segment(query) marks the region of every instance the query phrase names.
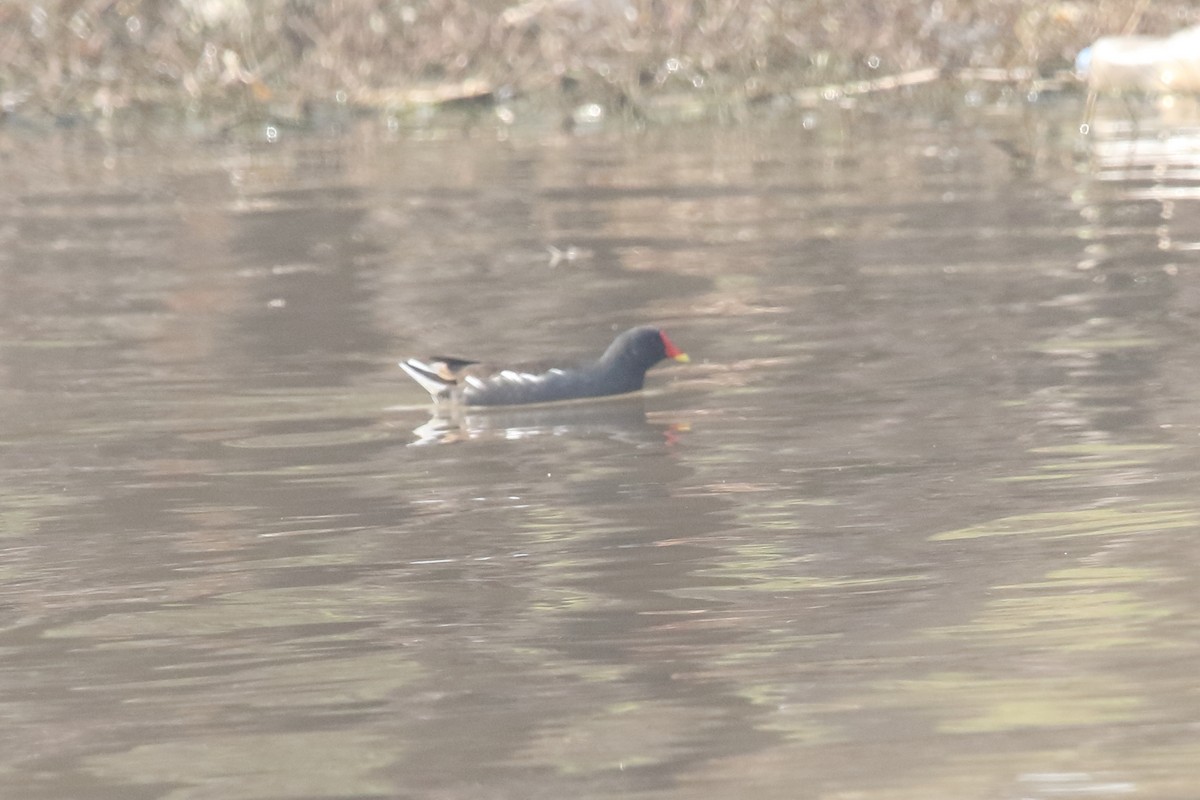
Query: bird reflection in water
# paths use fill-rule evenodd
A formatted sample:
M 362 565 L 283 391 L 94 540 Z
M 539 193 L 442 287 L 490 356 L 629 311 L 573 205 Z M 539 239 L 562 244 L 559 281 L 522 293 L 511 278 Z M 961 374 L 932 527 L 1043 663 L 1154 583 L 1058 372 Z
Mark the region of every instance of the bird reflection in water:
M 448 444 L 467 441 L 504 439 L 513 440 L 542 436 L 600 437 L 640 445 L 674 444 L 689 427 L 685 422 L 650 421 L 647 416 L 643 396 L 549 404 L 535 406 L 476 408 L 467 407 L 437 408 L 431 418 L 412 432 L 418 438 L 410 445 Z

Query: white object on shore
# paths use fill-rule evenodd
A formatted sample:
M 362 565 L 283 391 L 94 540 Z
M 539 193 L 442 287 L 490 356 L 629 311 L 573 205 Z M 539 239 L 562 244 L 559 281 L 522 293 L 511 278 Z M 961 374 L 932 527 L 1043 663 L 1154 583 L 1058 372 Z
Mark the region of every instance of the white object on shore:
M 1168 37 L 1136 36 L 1114 36 L 1101 38 L 1080 52 L 1076 60 L 1076 72 L 1087 79 L 1090 90 L 1098 92 L 1117 91 L 1135 91 L 1161 93 L 1200 92 L 1200 25 L 1182 30 Z

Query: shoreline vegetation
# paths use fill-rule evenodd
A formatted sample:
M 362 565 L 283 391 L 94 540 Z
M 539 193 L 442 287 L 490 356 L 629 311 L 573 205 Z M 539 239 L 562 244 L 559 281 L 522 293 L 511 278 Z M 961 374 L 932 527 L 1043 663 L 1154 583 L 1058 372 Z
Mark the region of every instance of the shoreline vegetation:
M 310 127 L 330 108 L 349 114 L 371 114 L 408 127 L 451 107 L 504 106 L 520 98 L 564 109 L 567 121 L 595 112 L 671 118 L 705 116 L 720 108 L 745 108 L 767 103 L 798 107 L 945 81 L 1003 83 L 1027 90 L 1074 83 L 1071 68 L 1078 52 L 1100 36 L 1125 33 L 1163 35 L 1200 21 L 1200 11 L 1192 3 L 1109 0 L 1046 3 L 1041 0 L 810 0 L 389 0 L 12 0 L 0 8 L 0 122 L 104 125 L 114 120 L 152 115 L 219 130 L 255 120 L 282 119 Z

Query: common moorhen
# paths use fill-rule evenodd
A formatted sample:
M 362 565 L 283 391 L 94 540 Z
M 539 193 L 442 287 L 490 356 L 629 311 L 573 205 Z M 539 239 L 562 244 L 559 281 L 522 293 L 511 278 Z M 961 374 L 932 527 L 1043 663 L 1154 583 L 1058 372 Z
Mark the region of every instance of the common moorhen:
M 431 394 L 435 401 L 474 406 L 502 406 L 552 402 L 624 394 L 642 389 L 646 371 L 667 357 L 685 363 L 690 359 L 657 327 L 643 326 L 628 330 L 618 336 L 598 360 L 575 367 L 553 367 L 545 370 L 497 369 L 466 359 L 437 356 L 424 360 L 412 358 L 399 362 L 399 366 Z

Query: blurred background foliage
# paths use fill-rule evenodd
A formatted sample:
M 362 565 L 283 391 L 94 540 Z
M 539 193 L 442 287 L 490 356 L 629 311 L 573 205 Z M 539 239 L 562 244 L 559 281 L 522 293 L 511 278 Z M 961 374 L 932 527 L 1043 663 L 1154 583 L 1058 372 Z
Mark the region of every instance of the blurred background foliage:
M 105 118 L 131 110 L 167 111 L 200 118 L 215 113 L 245 115 L 271 108 L 303 117 L 312 104 L 343 104 L 351 108 L 400 112 L 415 107 L 523 96 L 562 97 L 635 110 L 651 97 L 682 94 L 717 104 L 788 96 L 799 88 L 934 69 L 947 78 L 964 69 L 990 68 L 1033 77 L 1069 69 L 1078 51 L 1099 36 L 1124 32 L 1165 34 L 1200 21 L 1195 2 L 991 0 L 452 0 L 8 0 L 0 6 L 0 114 L 68 120 Z

